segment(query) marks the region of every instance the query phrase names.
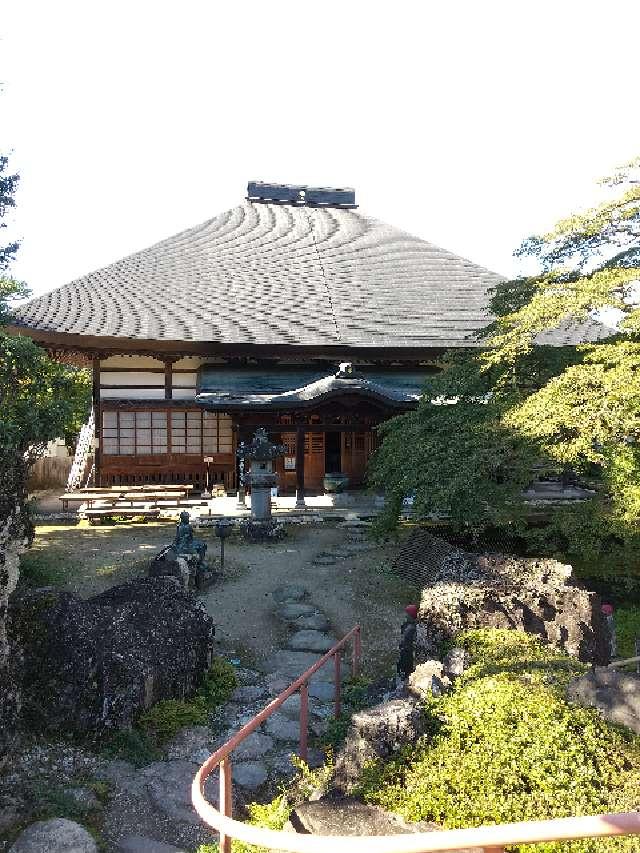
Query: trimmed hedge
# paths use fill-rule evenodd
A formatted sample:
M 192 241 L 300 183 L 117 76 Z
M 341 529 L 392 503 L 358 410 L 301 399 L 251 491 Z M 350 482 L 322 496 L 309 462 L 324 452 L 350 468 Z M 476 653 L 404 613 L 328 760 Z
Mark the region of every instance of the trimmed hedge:
M 465 631 L 455 642 L 467 646 L 473 663 L 450 694 L 426 702 L 430 733 L 412 750 L 406 750 L 390 762 L 366 767 L 357 792 L 368 803 L 377 803 L 411 821 L 430 820 L 452 829 L 487 824 L 639 809 L 640 805 L 640 739 L 625 729 L 607 724 L 595 711 L 571 705 L 563 697 L 568 681 L 586 669 L 574 660 L 524 633 L 504 630 Z M 613 850 L 639 853 L 640 841 L 637 837 L 521 846 L 510 849 L 530 853 L 602 853 Z

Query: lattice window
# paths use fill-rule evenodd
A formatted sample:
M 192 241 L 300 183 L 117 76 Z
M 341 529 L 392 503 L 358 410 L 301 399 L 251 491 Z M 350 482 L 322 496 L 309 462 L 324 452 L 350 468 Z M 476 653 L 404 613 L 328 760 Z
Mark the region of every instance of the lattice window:
M 190 411 L 183 412 L 171 412 L 171 452 L 175 454 L 208 455 L 221 453 L 226 454 L 232 453 L 232 423 L 231 416 L 214 412 Z
M 167 453 L 167 416 L 165 411 L 119 411 L 113 412 L 105 411 L 102 418 L 102 452 L 107 455 L 158 455 Z

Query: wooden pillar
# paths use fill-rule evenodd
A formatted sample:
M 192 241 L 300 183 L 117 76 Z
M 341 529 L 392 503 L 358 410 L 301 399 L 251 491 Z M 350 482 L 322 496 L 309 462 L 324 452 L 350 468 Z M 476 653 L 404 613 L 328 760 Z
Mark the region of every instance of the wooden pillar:
M 93 450 L 94 456 L 94 481 L 95 485 L 100 485 L 101 469 L 101 444 L 102 428 L 100 398 L 100 385 L 101 379 L 100 362 L 101 358 L 99 354 L 93 357 L 92 364 L 92 402 L 94 414 L 95 433 L 96 445 Z
M 296 499 L 295 508 L 305 508 L 304 464 L 305 454 L 304 455 L 305 433 L 305 427 L 298 424 L 296 432 Z
M 164 388 L 164 396 L 165 400 L 171 400 L 172 398 L 173 367 L 173 361 L 176 359 L 170 359 L 168 358 L 164 360 L 165 373 Z

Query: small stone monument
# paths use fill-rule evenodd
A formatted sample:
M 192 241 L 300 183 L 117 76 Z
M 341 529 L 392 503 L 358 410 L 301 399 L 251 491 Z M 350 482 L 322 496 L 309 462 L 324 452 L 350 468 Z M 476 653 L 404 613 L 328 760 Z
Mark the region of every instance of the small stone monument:
M 250 472 L 244 476 L 245 483 L 251 486 L 251 520 L 245 527 L 245 533 L 249 539 L 256 540 L 270 538 L 276 538 L 276 532 L 280 527 L 272 521 L 271 506 L 271 491 L 278 481 L 273 469 L 273 460 L 286 452 L 285 446 L 273 444 L 269 441 L 265 428 L 258 428 L 251 443 L 241 445 L 237 451 L 239 458 L 250 461 Z

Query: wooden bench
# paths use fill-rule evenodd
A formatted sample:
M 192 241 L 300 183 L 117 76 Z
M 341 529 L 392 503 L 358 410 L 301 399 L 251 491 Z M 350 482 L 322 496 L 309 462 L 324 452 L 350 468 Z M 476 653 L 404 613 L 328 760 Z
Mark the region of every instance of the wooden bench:
M 189 494 L 185 488 L 176 488 L 169 490 L 153 490 L 123 489 L 119 488 L 108 490 L 79 490 L 72 492 L 68 492 L 59 497 L 65 512 L 70 503 L 86 504 L 91 508 L 95 502 L 113 502 L 117 501 L 140 502 L 146 502 L 158 500 L 173 501 L 177 506 Z
M 95 492 L 88 492 L 84 490 L 66 493 L 59 497 L 65 512 L 68 508 L 69 503 L 87 503 L 90 507 L 96 501 L 110 501 L 117 500 L 123 492 L 107 492 L 102 490 Z
M 113 517 L 123 517 L 130 518 L 141 517 L 143 524 L 150 518 L 158 518 L 160 510 L 154 507 L 123 507 L 111 506 L 113 507 L 94 508 L 90 508 L 83 511 L 82 515 L 88 520 L 91 525 L 98 524 L 105 520 L 109 520 L 113 521 Z

